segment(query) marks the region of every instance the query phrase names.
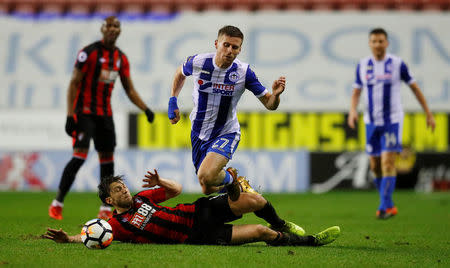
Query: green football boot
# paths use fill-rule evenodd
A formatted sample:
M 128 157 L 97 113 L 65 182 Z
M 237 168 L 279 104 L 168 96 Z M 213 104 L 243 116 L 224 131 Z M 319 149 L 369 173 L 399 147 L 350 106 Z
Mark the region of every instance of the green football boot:
M 291 222 L 287 221 L 285 221 L 285 224 L 280 228 L 273 228 L 270 224 L 269 227 L 270 228 L 276 231 L 284 232 L 294 234 L 298 236 L 304 236 L 305 234 L 305 230 L 301 227 Z
M 311 235 L 314 237 L 315 241 L 316 242 L 314 242 L 316 246 L 320 246 L 328 244 L 336 240 L 340 235 L 340 227 L 338 226 L 332 226 L 334 227 L 330 227 L 314 235 Z

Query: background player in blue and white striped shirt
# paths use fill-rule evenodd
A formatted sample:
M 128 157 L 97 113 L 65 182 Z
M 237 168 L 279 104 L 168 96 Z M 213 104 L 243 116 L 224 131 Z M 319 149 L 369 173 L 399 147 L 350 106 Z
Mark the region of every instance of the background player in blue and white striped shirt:
M 254 191 L 243 177 L 238 177 L 236 169 L 230 167 L 225 170 L 225 166 L 232 157 L 240 141 L 240 127 L 237 117 L 236 107 L 240 98 L 246 89 L 250 90 L 262 103 L 269 110 L 276 110 L 280 102 L 280 96 L 285 88 L 286 79 L 282 76 L 273 82 L 271 93 L 261 84 L 255 74 L 247 63 L 241 61 L 236 58 L 241 51 L 244 36 L 238 27 L 230 26 L 224 26 L 219 30 L 217 39 L 215 43 L 216 52 L 195 55 L 188 57 L 184 64 L 177 69 L 173 81 L 168 110 L 168 115 L 172 124 L 176 124 L 180 119 L 179 110 L 177 104 L 177 98 L 187 76 L 192 76 L 194 85 L 193 94 L 194 107 L 190 115 L 192 126 L 191 130 L 192 158 L 203 193 L 208 194 L 220 191 L 224 185 L 229 196 L 233 201 L 239 199 L 241 188 L 245 191 Z M 288 222 L 284 228 L 293 228 L 303 232 L 301 228 Z M 274 208 L 268 203 L 264 210 L 269 211 Z
M 408 84 L 426 114 L 427 126 L 434 130 L 435 126 L 435 120 L 419 87 L 410 73 L 406 64 L 397 56 L 385 52 L 389 44 L 387 32 L 381 28 L 375 28 L 369 34 L 369 45 L 372 55 L 360 60 L 356 69 L 356 77 L 351 102 L 351 106 L 348 118 L 348 124 L 351 128 L 355 128 L 355 124 L 358 118 L 357 106 L 363 89 L 365 93 L 365 104 L 364 121 L 366 125 L 366 150 L 370 157 L 370 168 L 375 177 L 374 182 L 380 194 L 380 203 L 377 213 L 378 218 L 385 219 L 397 214 L 397 208 L 393 205 L 392 194 L 395 188 L 396 178 L 395 158 L 397 153 L 401 151 L 402 124 L 404 115 L 401 100 L 400 90 L 402 81 Z

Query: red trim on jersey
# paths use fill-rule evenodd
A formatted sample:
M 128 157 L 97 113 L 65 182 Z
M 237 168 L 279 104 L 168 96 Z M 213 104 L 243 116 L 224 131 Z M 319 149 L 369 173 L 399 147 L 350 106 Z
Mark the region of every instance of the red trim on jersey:
M 171 214 L 165 212 L 161 212 L 161 214 L 158 214 L 159 217 L 165 220 L 171 221 L 178 222 L 186 221 L 186 225 L 187 225 L 190 227 L 194 226 L 193 225 L 193 219 L 188 218 L 177 215 Z M 181 210 L 187 212 L 192 212 L 192 214 L 195 210 L 195 207 L 189 206 L 179 206 L 179 204 L 176 208 L 164 207 L 165 208 L 170 210 L 171 211 L 177 211 Z
M 75 152 L 73 153 L 73 157 L 81 159 L 84 159 L 84 161 L 87 157 L 87 153 Z
M 86 114 L 91 114 L 91 110 L 90 108 L 92 100 L 92 90 L 91 90 L 95 72 L 96 63 L 98 55 L 98 50 L 94 50 L 88 57 L 87 61 L 85 64 L 87 67 L 86 71 L 85 76 L 83 79 L 85 83 L 84 82 L 83 96 L 82 109 L 81 113 Z M 80 86 L 83 86 L 83 82 L 82 85 Z
M 102 164 L 112 162 L 114 161 L 114 157 L 112 156 L 110 157 L 108 157 L 100 158 L 100 164 Z
M 121 53 L 120 56 L 121 60 L 121 64 L 120 68 L 119 73 L 121 77 L 130 77 L 130 69 L 129 62 L 125 54 Z

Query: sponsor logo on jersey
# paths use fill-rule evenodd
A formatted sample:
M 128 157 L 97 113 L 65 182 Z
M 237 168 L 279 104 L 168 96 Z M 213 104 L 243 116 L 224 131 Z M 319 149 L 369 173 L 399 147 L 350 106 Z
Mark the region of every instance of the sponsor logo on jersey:
M 157 211 L 151 206 L 145 203 L 139 207 L 139 208 L 133 216 L 130 221 L 131 224 L 140 229 L 143 230 L 153 214 L 153 213 Z
M 118 72 L 116 71 L 111 71 L 106 69 L 102 69 L 99 77 L 99 81 L 106 83 L 114 83 L 116 79 L 118 76 Z
M 212 84 L 213 89 L 213 93 L 217 93 L 226 96 L 232 96 L 234 91 L 235 86 L 234 85 L 230 85 L 215 83 Z
M 100 58 L 99 60 L 102 64 L 103 63 L 106 61 L 104 58 Z
M 386 74 L 382 75 L 378 75 L 376 76 L 376 80 L 378 83 L 385 82 L 391 82 L 392 78 L 392 75 L 390 74 Z

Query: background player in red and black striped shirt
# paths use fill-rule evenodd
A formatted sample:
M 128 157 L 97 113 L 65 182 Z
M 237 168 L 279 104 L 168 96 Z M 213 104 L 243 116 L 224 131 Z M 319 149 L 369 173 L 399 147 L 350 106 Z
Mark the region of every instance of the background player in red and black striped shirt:
M 144 103 L 135 89 L 130 76 L 130 69 L 127 57 L 115 44 L 121 31 L 120 22 L 115 16 L 110 16 L 104 20 L 100 30 L 104 38 L 87 46 L 78 53 L 67 95 L 67 119 L 65 129 L 68 135 L 73 138 L 73 157 L 67 164 L 63 172 L 59 186 L 59 190 L 49 209 L 49 216 L 58 220 L 62 219 L 62 210 L 64 199 L 70 188 L 78 171 L 85 161 L 88 153 L 91 137 L 94 142 L 95 148 L 98 153 L 100 164 L 100 178 L 114 174 L 114 163 L 113 154 L 116 143 L 115 130 L 111 106 L 111 94 L 117 77 L 119 77 L 129 99 L 146 114 L 148 121 L 153 122 L 154 114 Z M 108 219 L 112 214 L 110 206 L 102 205 L 98 217 Z
M 332 242 L 341 234 L 338 226 L 331 227 L 315 235 L 304 236 L 304 231 L 299 235 L 285 232 L 277 231 L 278 226 L 283 226 L 285 221 L 280 218 L 271 204 L 260 194 L 242 192 L 238 200 L 232 201 L 227 194 L 199 198 L 194 203 L 186 204 L 179 204 L 173 208 L 158 204 L 181 193 L 181 185 L 168 179 L 160 178 L 155 169 L 154 173 L 150 172 L 146 176 L 143 187 L 160 187 L 143 191 L 132 197 L 127 187 L 120 176 L 111 176 L 103 179 L 99 187 L 99 195 L 103 202 L 110 204 L 115 207 L 114 216 L 108 221 L 112 227 L 114 240 L 137 243 L 182 244 L 213 244 L 217 245 L 240 244 L 261 241 L 265 241 L 268 245 L 281 246 L 285 245 L 298 246 L 321 246 Z M 251 212 L 271 224 L 271 228 L 261 225 L 250 224 L 244 225 L 232 225 L 227 223 L 241 218 L 243 214 Z M 81 242 L 81 235 L 68 236 L 62 229 L 49 229 L 44 237 L 59 242 Z

